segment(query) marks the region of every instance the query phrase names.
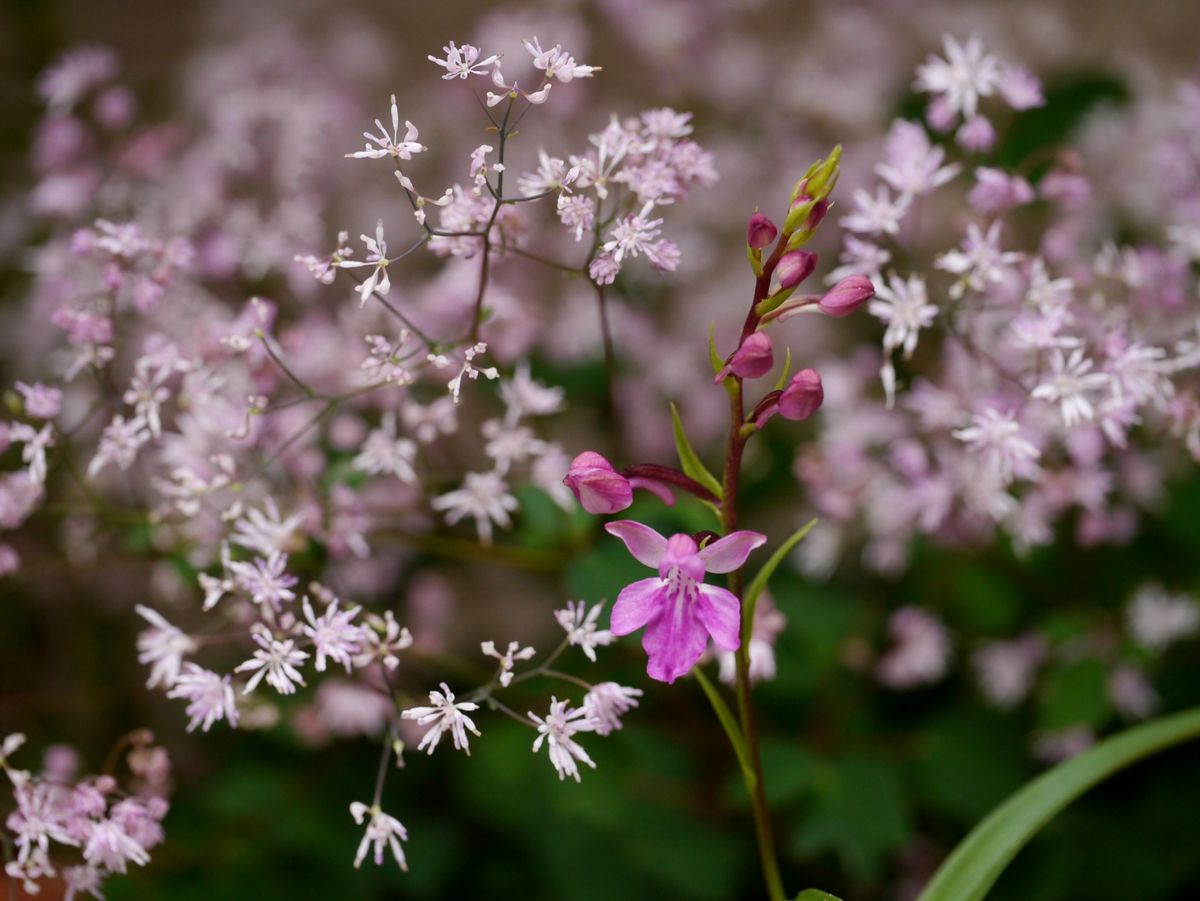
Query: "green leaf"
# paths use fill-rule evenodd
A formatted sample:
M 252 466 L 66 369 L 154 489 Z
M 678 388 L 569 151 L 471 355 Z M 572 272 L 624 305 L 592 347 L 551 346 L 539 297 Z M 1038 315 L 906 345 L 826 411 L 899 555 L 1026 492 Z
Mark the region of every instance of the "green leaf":
M 722 486 L 717 480 L 705 467 L 693 450 L 684 431 L 676 405 L 671 402 L 671 409 L 676 446 L 682 467 L 685 473 L 711 491 L 718 499 L 722 498 Z
M 1200 736 L 1200 708 L 1149 722 L 1113 736 L 1080 755 L 1057 766 L 1031 782 L 994 811 L 965 838 L 939 869 L 918 901 L 981 901 L 1007 865 L 1036 833 L 1059 812 L 1086 791 L 1111 775 L 1151 754 Z
M 692 671 L 708 698 L 734 750 L 743 774 L 748 793 L 752 794 L 757 781 L 751 762 L 750 756 L 741 731 L 734 716 L 717 689 L 709 679 L 700 666 L 695 666 Z
M 840 901 L 840 899 L 833 895 L 816 889 L 809 889 L 802 892 L 796 897 L 795 901 Z
M 814 518 L 790 536 L 772 555 L 759 571 L 744 593 L 743 602 L 743 628 L 753 621 L 754 610 L 759 596 L 780 564 L 795 547 L 811 530 L 816 524 L 818 520 Z

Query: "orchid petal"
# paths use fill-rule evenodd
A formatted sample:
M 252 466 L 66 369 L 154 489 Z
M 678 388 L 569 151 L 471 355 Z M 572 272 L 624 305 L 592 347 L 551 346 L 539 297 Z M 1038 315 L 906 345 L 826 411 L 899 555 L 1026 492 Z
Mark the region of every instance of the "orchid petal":
M 703 624 L 683 605 L 670 605 L 648 625 L 643 636 L 642 644 L 648 656 L 647 673 L 653 679 L 669 683 L 690 671 L 705 651 L 708 643 L 708 632 Z
M 606 524 L 605 530 L 622 540 L 633 557 L 648 567 L 657 567 L 667 551 L 667 539 L 651 528 L 635 521 L 621 520 Z
M 741 530 L 712 542 L 698 552 L 707 572 L 715 573 L 728 573 L 740 568 L 752 551 L 766 542 L 768 538 L 763 534 L 751 531 Z
M 704 626 L 716 645 L 725 651 L 736 651 L 740 645 L 740 603 L 737 597 L 728 590 L 715 586 L 705 584 L 699 587 L 699 596 L 694 605 L 695 616 Z
M 621 636 L 629 634 L 644 626 L 662 610 L 668 602 L 663 581 L 658 578 L 647 578 L 630 584 L 620 592 L 612 608 L 610 628 L 615 635 Z

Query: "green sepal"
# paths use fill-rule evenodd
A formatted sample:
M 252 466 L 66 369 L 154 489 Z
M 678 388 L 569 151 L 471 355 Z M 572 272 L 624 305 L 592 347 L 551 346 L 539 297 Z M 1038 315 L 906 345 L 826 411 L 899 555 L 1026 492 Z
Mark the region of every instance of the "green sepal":
M 775 385 L 775 390 L 782 391 L 788 383 L 792 361 L 790 347 L 786 349 L 785 364 L 782 373 Z
M 798 285 L 785 289 L 781 290 L 759 302 L 754 309 L 757 316 L 762 317 L 776 309 L 792 295 L 798 286 Z

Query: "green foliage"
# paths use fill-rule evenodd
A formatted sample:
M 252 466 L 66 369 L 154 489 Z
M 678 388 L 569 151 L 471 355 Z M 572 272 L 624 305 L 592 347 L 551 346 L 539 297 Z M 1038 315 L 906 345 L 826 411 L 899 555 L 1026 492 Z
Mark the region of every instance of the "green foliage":
M 1130 729 L 1059 765 L 1035 780 L 1007 801 L 971 832 L 941 867 L 921 896 L 920 901 L 978 901 L 984 897 L 1004 868 L 1037 831 L 1066 806 L 1087 790 L 1119 770 L 1172 745 L 1200 736 L 1200 709 L 1167 717 Z

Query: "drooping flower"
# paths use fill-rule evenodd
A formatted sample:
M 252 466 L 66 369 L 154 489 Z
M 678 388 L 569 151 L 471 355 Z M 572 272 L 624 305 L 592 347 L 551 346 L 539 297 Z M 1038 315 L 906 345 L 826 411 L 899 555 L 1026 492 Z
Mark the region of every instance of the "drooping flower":
M 584 699 L 582 707 L 592 721 L 594 730 L 598 735 L 604 736 L 622 728 L 620 717 L 630 710 L 638 706 L 637 698 L 642 697 L 643 691 L 639 689 L 620 685 L 614 682 L 606 682 L 593 686 Z
M 642 644 L 649 657 L 647 671 L 649 677 L 669 683 L 688 672 L 703 654 L 710 636 L 721 650 L 736 650 L 740 642 L 740 601 L 727 589 L 702 583 L 706 572 L 729 573 L 741 567 L 751 551 L 766 542 L 766 536 L 752 531 L 736 531 L 701 548 L 687 534 L 677 534 L 668 539 L 644 524 L 626 520 L 606 524 L 606 531 L 621 539 L 638 562 L 658 569 L 658 576 L 634 582 L 620 592 L 612 610 L 611 630 L 620 637 L 646 626 Z
M 400 841 L 407 841 L 407 830 L 398 820 L 382 811 L 378 804 L 369 807 L 361 802 L 353 802 L 350 806 L 351 814 L 357 824 L 362 826 L 364 819 L 368 819 L 366 830 L 356 852 L 354 863 L 355 868 L 359 868 L 366 857 L 369 849 L 373 846 L 373 861 L 377 866 L 382 865 L 385 849 L 390 849 L 402 871 L 408 872 L 406 860 Z
M 387 268 L 390 262 L 388 258 L 388 247 L 385 237 L 382 219 L 379 219 L 374 237 L 366 234 L 359 235 L 369 251 L 364 261 L 342 259 L 335 264 L 338 268 L 349 269 L 372 267 L 369 276 L 355 289 L 360 295 L 360 306 L 365 305 L 368 299 L 377 292 L 381 295 L 389 294 L 391 284 Z
M 527 714 L 537 725 L 538 735 L 533 744 L 533 749 L 536 753 L 544 743 L 548 743 L 548 755 L 561 781 L 569 776 L 580 782 L 579 761 L 595 769 L 595 764 L 582 746 L 571 737 L 578 732 L 595 731 L 595 725 L 585 708 L 569 709 L 566 702 L 552 697 L 549 713 L 544 719 L 531 712 Z

